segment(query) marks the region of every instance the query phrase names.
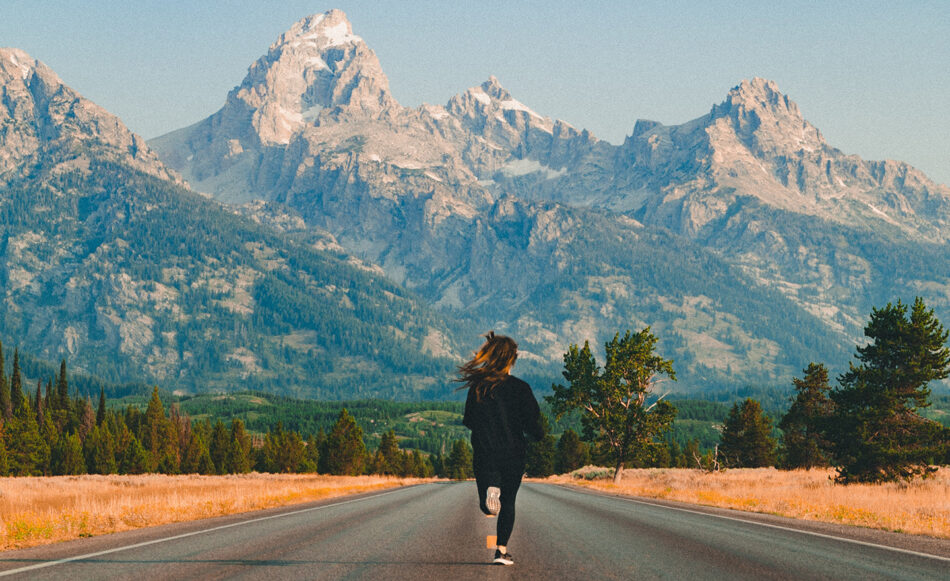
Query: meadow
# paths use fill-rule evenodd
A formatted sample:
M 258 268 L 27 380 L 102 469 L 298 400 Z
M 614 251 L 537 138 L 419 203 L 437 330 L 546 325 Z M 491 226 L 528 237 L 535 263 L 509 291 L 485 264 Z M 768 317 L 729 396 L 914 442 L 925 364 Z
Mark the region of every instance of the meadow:
M 213 476 L 186 475 L 174 476 L 154 474 L 140 475 L 97 475 L 38 477 L 9 477 L 0 479 L 0 550 L 7 550 L 169 523 L 193 520 L 301 503 L 417 483 L 422 480 L 379 476 L 346 477 L 305 474 L 252 474 Z
M 8 478 L 0 479 L 0 551 L 145 527 L 289 505 L 429 481 L 433 480 L 372 476 L 348 477 L 339 476 L 253 473 L 227 476 L 169 475 L 102 476 L 98 475 Z M 933 478 L 907 484 L 839 485 L 832 482 L 833 470 L 732 469 L 716 473 L 690 469 L 626 469 L 621 484 L 613 485 L 609 469 L 588 467 L 575 472 L 532 481 L 578 486 L 615 494 L 662 499 L 915 534 L 950 538 L 950 468 L 941 468 Z
M 941 467 L 934 477 L 909 483 L 863 484 L 841 485 L 833 482 L 834 470 L 826 469 L 783 471 L 772 468 L 732 469 L 721 472 L 708 472 L 692 469 L 629 469 L 624 471 L 621 484 L 612 484 L 612 470 L 588 467 L 569 474 L 550 477 L 544 481 L 585 487 L 609 493 L 661 499 L 784 516 L 798 519 L 827 522 L 944 538 L 950 538 L 950 468 Z

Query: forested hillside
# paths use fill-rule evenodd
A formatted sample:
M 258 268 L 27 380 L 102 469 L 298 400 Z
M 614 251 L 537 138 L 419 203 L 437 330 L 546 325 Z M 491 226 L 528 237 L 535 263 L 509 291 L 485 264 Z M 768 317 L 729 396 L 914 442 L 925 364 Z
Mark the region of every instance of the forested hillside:
M 0 288 L 7 307 L 0 310 L 0 337 L 24 343 L 32 353 L 54 360 L 66 355 L 82 371 L 115 383 L 137 380 L 158 381 L 169 391 L 257 389 L 325 398 L 359 395 L 416 398 L 442 392 L 441 379 L 452 371 L 448 358 L 457 331 L 407 291 L 349 258 L 282 238 L 267 227 L 224 210 L 220 205 L 172 184 L 118 164 L 86 160 L 75 169 L 68 162 L 82 160 L 83 152 L 60 152 L 55 164 L 47 161 L 4 185 L 0 209 Z

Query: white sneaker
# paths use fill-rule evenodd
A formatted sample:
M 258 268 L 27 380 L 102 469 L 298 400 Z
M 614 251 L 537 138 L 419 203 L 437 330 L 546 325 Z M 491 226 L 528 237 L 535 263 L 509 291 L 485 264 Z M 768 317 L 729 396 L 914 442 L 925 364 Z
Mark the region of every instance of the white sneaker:
M 497 487 L 489 487 L 487 490 L 486 506 L 493 515 L 497 515 L 500 511 L 501 506 L 500 499 L 500 489 Z

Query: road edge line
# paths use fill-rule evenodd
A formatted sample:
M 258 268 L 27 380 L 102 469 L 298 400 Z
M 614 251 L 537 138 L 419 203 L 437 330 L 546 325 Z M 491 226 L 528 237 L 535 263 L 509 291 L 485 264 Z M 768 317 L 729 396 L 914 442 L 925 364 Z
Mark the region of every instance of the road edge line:
M 939 555 L 930 554 L 901 548 L 822 533 L 789 527 L 731 516 L 723 515 L 680 507 L 676 507 L 641 499 L 609 494 L 604 492 L 591 490 L 583 488 L 557 484 L 555 485 L 575 492 L 588 494 L 640 504 L 728 520 L 803 534 L 875 548 L 898 552 L 915 556 L 949 562 L 950 558 Z

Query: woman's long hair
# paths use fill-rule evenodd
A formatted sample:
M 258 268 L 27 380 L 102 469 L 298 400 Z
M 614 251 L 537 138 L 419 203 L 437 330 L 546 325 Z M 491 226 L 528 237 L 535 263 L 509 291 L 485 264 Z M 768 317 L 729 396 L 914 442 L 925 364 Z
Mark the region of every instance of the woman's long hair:
M 457 389 L 475 388 L 477 401 L 479 401 L 507 378 L 509 370 L 514 364 L 517 358 L 517 343 L 509 337 L 501 335 L 496 335 L 491 331 L 485 335 L 486 341 L 474 355 L 473 359 L 458 367 L 459 378 L 455 380 L 464 384 Z

